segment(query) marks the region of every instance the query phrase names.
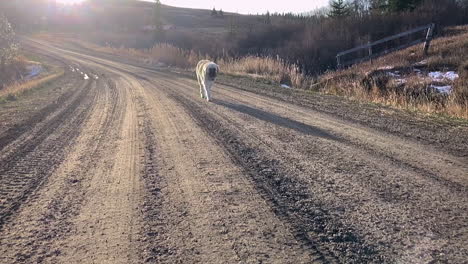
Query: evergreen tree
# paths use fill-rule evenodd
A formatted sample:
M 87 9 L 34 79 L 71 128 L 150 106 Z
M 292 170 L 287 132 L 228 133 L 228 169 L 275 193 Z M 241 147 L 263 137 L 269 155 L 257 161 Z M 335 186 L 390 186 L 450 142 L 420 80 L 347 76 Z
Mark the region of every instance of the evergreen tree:
M 218 13 L 214 7 L 212 11 L 211 10 L 211 15 L 212 17 L 216 17 L 218 14 Z
M 387 7 L 389 11 L 398 12 L 406 11 L 410 10 L 414 10 L 420 3 L 421 5 L 422 0 L 388 0 Z
M 338 18 L 348 16 L 350 13 L 350 8 L 348 4 L 343 0 L 334 0 L 330 2 L 330 11 L 328 15 L 330 17 Z
M 224 17 L 224 13 L 222 9 L 220 9 L 220 11 L 218 13 L 220 17 Z
M 164 40 L 165 36 L 165 32 L 163 29 L 164 23 L 163 25 L 162 9 L 162 5 L 160 1 L 161 0 L 155 0 L 154 13 L 154 28 L 155 28 L 153 37 L 155 42 L 160 42 Z
M 384 11 L 395 12 L 411 11 L 413 10 L 424 1 L 422 0 L 372 0 L 371 3 L 371 9 Z
M 388 5 L 387 0 L 371 0 L 370 3 L 370 9 L 376 11 L 374 10 L 379 10 L 381 11 L 386 10 Z
M 271 16 L 269 11 L 268 10 L 265 16 L 265 24 L 270 25 L 271 23 Z
M 162 21 L 161 10 L 161 4 L 160 0 L 155 0 L 154 13 L 154 19 L 153 17 L 155 29 L 159 31 L 160 30 L 161 30 L 163 25 Z

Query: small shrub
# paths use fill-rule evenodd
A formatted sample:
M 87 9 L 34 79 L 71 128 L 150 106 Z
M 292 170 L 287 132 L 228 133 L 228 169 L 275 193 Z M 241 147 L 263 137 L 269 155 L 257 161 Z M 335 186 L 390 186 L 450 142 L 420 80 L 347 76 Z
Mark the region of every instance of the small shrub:
M 17 96 L 14 94 L 9 94 L 6 96 L 6 100 L 11 101 L 16 101 L 17 100 Z

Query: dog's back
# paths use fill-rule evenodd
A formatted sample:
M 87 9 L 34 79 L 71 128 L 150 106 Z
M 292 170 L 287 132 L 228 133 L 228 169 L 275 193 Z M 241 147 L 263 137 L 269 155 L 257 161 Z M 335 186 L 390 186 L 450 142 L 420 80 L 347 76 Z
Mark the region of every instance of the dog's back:
M 204 81 L 205 77 L 205 68 L 208 63 L 210 63 L 210 61 L 208 60 L 202 60 L 198 62 L 196 69 L 197 78 L 200 80 Z

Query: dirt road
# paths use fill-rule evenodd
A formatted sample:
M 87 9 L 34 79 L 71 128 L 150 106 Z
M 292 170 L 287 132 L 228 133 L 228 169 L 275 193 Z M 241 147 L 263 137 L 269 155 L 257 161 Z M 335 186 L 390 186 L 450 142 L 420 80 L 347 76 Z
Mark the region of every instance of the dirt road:
M 0 156 L 0 263 L 374 263 L 464 263 L 468 258 L 468 148 L 468 125 L 461 123 L 428 133 L 424 121 L 402 120 L 400 128 L 379 126 L 379 122 L 367 122 L 366 118 L 352 119 L 350 115 L 370 117 L 376 113 L 363 113 L 363 108 L 342 104 L 338 99 L 316 96 L 306 102 L 292 94 L 277 96 L 262 90 L 231 84 L 225 80 L 215 86 L 213 103 L 206 103 L 199 98 L 195 79 L 185 74 L 140 67 L 65 45 L 58 47 L 48 43 L 27 41 L 34 51 L 68 68 L 66 75 L 55 83 L 58 88 L 31 98 L 27 107 L 18 102 L 0 108 Z M 343 113 L 337 114 L 322 107 L 327 102 Z M 418 129 L 431 135 L 424 139 L 414 133 Z M 381 119 L 390 118 L 381 112 Z M 22 112 L 22 107 L 34 109 Z

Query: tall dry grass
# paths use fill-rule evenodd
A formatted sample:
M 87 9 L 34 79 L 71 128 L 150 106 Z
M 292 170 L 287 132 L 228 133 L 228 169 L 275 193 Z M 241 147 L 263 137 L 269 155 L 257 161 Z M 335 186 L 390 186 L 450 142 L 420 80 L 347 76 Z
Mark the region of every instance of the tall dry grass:
M 11 61 L 2 68 L 0 68 L 0 90 L 5 87 L 19 80 L 26 71 L 27 64 L 27 60 L 26 58 L 22 56 L 18 56 Z
M 218 60 L 223 72 L 240 75 L 246 74 L 255 77 L 260 77 L 268 79 L 278 83 L 289 85 L 296 88 L 308 88 L 311 82 L 311 78 L 307 76 L 301 71 L 297 65 L 291 64 L 286 62 L 280 58 L 251 56 L 248 56 L 237 59 L 229 58 Z
M 46 83 L 54 80 L 58 78 L 64 74 L 64 70 L 58 70 L 58 71 L 44 77 L 35 79 L 22 83 L 18 83 L 11 85 L 8 86 L 3 89 L 0 90 L 0 99 L 15 99 L 27 91 L 38 87 Z
M 277 83 L 285 84 L 293 87 L 307 89 L 311 86 L 312 78 L 304 74 L 297 65 L 289 63 L 278 57 L 245 56 L 247 57 L 235 58 L 229 57 L 221 58 L 216 61 L 220 66 L 222 72 L 237 75 L 248 75 L 252 77 L 258 77 L 267 79 Z M 121 47 L 114 47 L 108 46 L 104 47 L 85 42 L 81 42 L 82 45 L 93 50 L 106 53 L 125 57 L 129 59 L 136 59 L 146 64 L 153 65 L 162 65 L 182 68 L 185 69 L 193 69 L 201 59 L 210 59 L 209 55 L 176 47 L 170 44 L 158 44 L 149 49 L 137 49 Z
M 331 72 L 321 76 L 318 88 L 321 92 L 349 97 L 356 99 L 384 104 L 406 109 L 420 110 L 424 112 L 445 114 L 457 117 L 468 118 L 468 26 L 460 26 L 447 29 L 444 37 L 433 40 L 428 58 L 422 55 L 422 47 L 417 46 L 383 57 L 372 62 L 363 63 L 341 71 Z M 421 61 L 425 61 L 424 66 L 417 66 L 424 71 L 456 71 L 460 77 L 451 84 L 453 90 L 449 95 L 439 94 L 430 89 L 431 81 L 426 80 L 411 73 L 405 78 L 406 82 L 403 86 L 394 80 L 387 80 L 386 76 L 374 75 L 385 68 L 389 68 L 411 72 Z M 366 80 L 373 79 L 370 85 Z

